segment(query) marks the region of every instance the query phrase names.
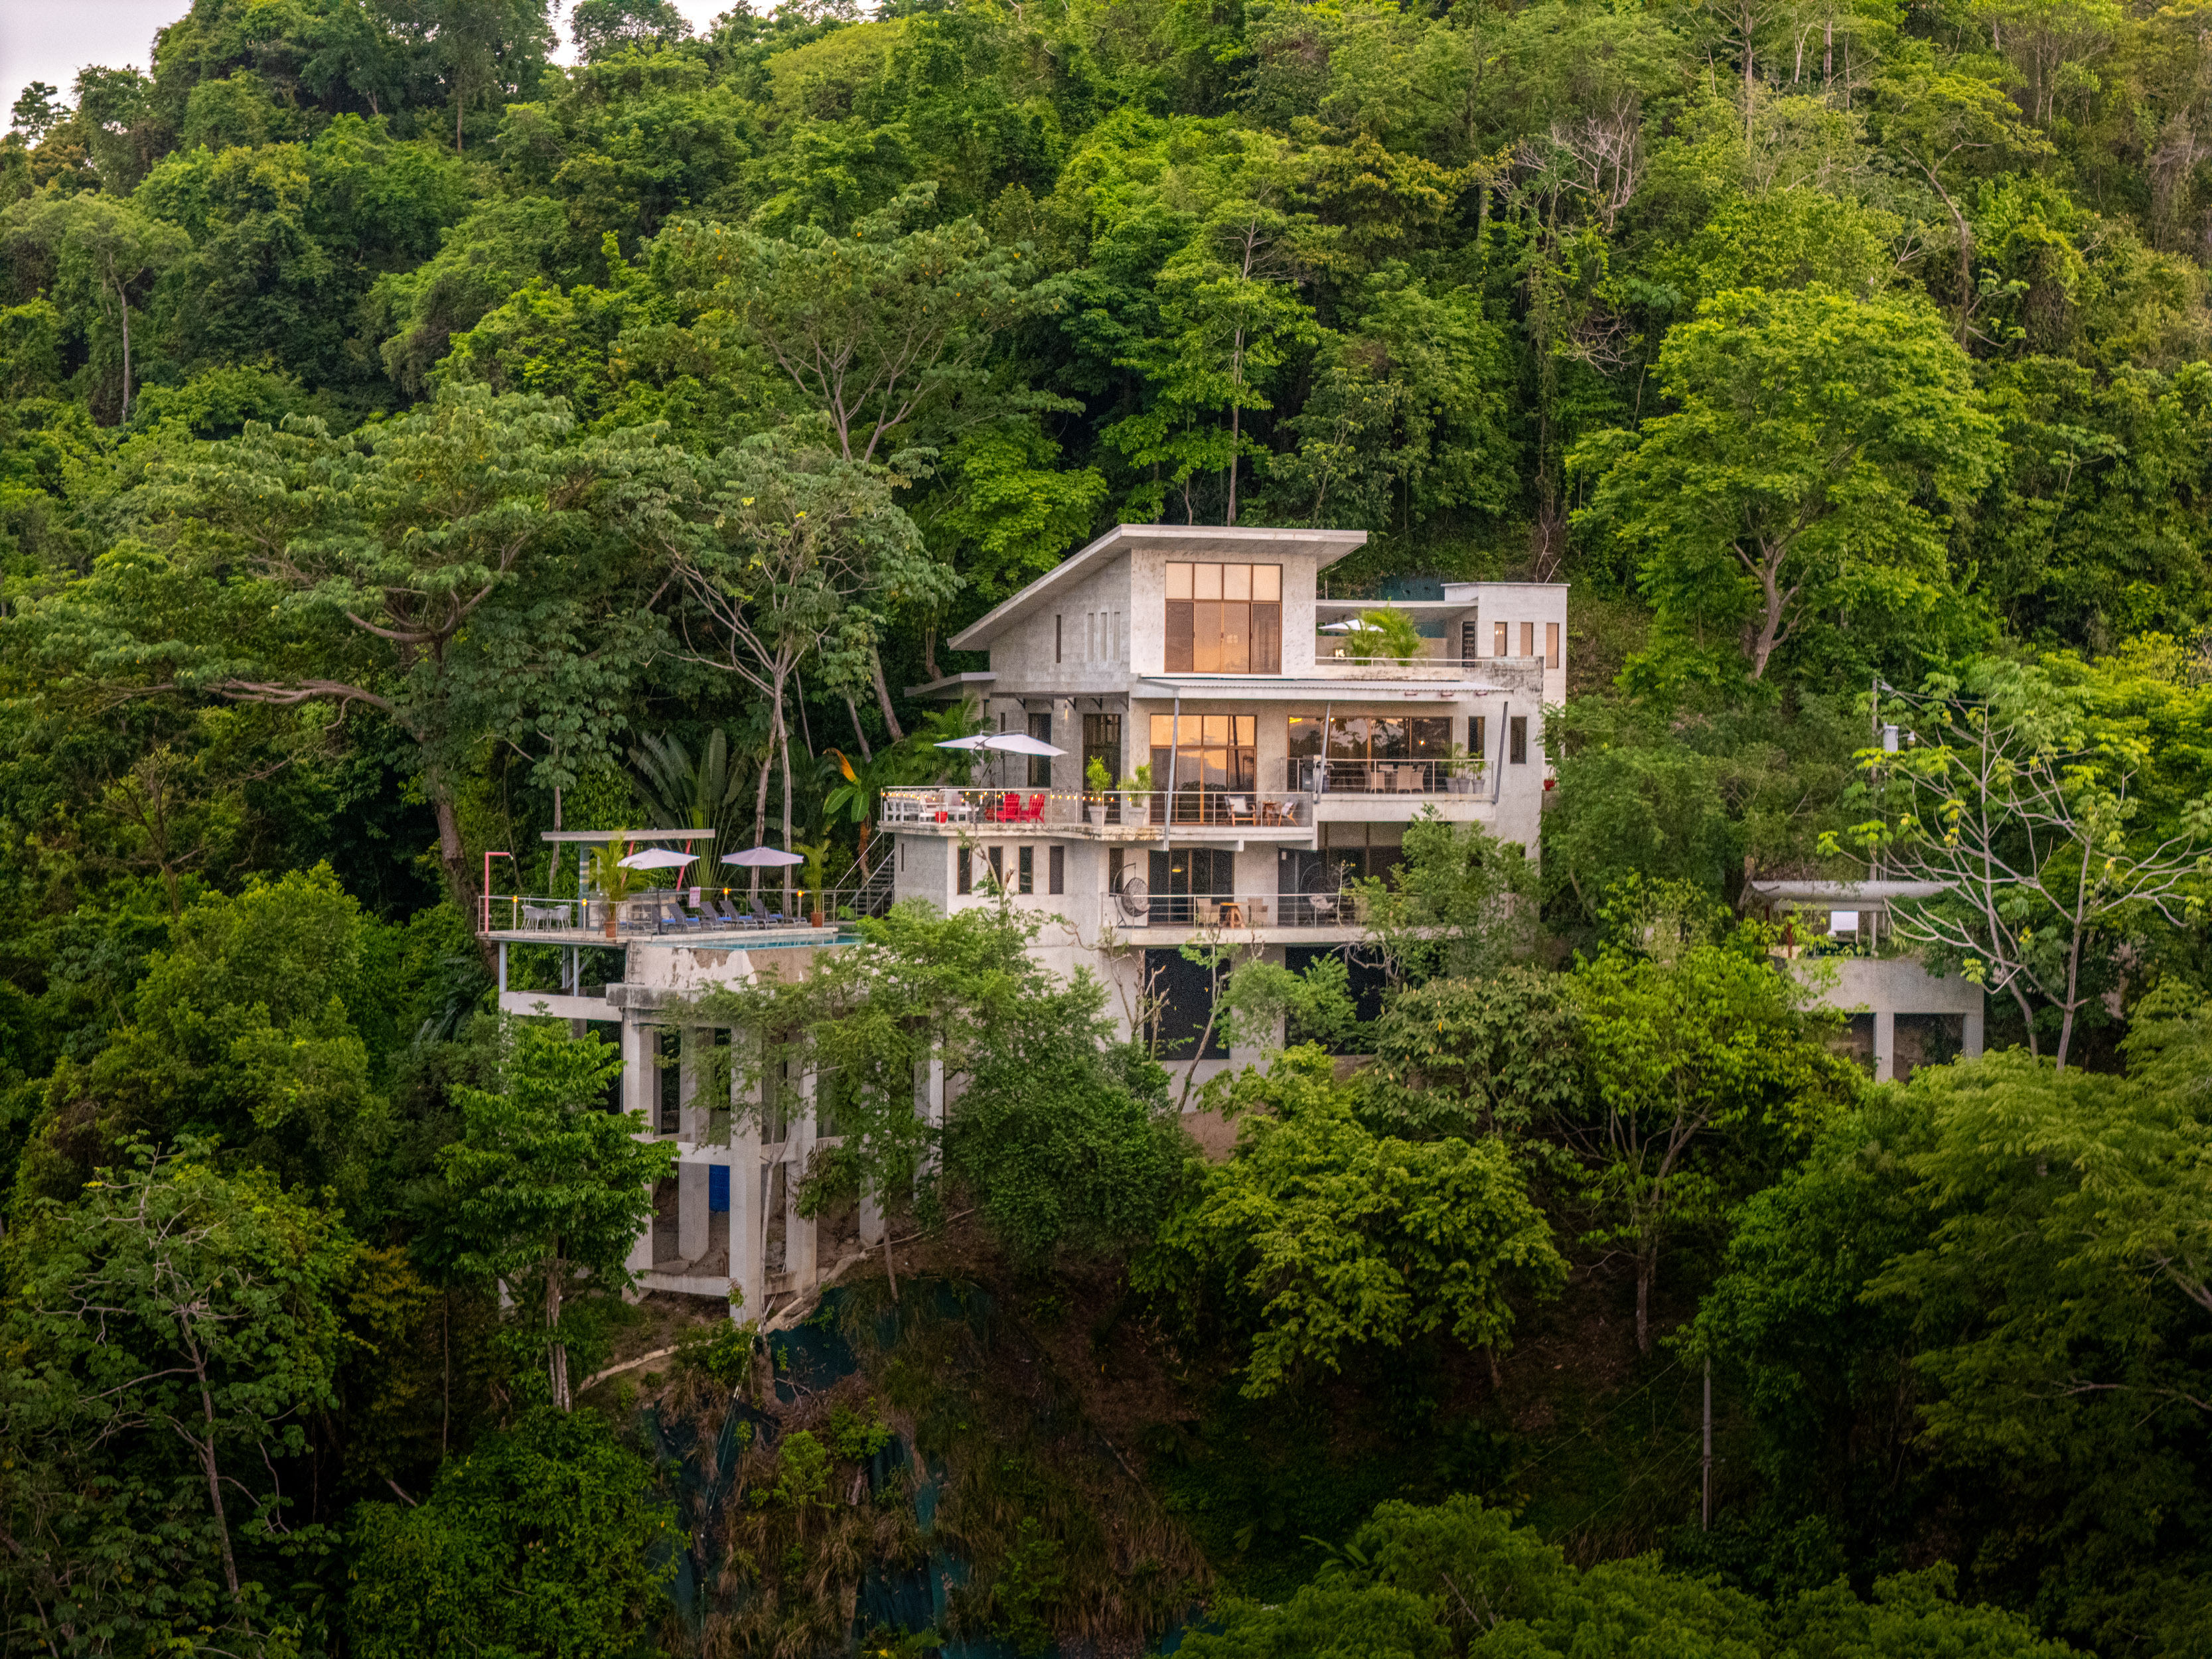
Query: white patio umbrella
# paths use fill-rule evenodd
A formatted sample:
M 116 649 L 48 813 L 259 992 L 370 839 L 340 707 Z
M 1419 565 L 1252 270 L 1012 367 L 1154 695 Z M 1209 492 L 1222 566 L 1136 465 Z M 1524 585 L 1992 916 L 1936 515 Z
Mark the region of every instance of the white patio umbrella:
M 1000 752 L 1047 757 L 1064 756 L 1066 750 L 1023 732 L 1008 732 L 988 736 L 980 746 Z
M 720 861 L 726 865 L 751 867 L 785 867 L 799 865 L 805 861 L 802 856 L 766 847 L 757 847 L 724 855 Z
M 933 746 L 971 751 L 990 746 L 992 738 L 988 734 L 976 734 L 969 737 L 941 741 Z
M 631 854 L 618 861 L 621 867 L 634 870 L 674 869 L 682 867 L 692 862 L 696 854 L 664 848 L 648 848 Z

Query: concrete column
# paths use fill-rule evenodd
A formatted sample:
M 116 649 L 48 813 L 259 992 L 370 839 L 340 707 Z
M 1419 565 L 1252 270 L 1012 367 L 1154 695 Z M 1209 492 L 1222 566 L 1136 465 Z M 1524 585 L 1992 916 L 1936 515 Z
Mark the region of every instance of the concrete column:
M 681 1086 L 681 1108 L 679 1113 L 679 1139 L 694 1145 L 703 1144 L 707 1139 L 711 1098 L 703 1095 L 701 1086 L 702 1060 L 708 1058 L 698 1039 L 712 1035 L 708 1031 L 686 1031 L 684 1035 L 684 1065 Z
M 709 1165 L 703 1160 L 686 1160 L 677 1164 L 678 1200 L 678 1254 L 687 1261 L 694 1261 L 705 1255 L 709 1247 Z
M 815 1220 L 799 1215 L 799 1194 L 809 1164 L 817 1134 L 814 1104 L 815 1079 L 811 1072 L 797 1081 L 800 1098 L 794 1103 L 787 1143 L 786 1214 L 786 1259 L 793 1285 L 801 1290 L 812 1287 L 817 1270 Z
M 653 1237 L 653 1220 L 649 1217 L 634 1240 L 625 1258 L 625 1266 L 632 1274 L 641 1273 L 651 1270 L 653 1265 L 654 1243 Z M 650 1184 L 647 1189 L 648 1198 L 652 1198 L 653 1188 Z M 635 1300 L 634 1292 L 629 1299 Z
M 1963 1048 L 1966 1057 L 1977 1060 L 1983 1055 L 1984 1044 L 1984 1011 L 1978 1007 L 1963 1015 Z
M 757 1120 L 738 1122 L 733 1115 L 730 1155 L 729 1263 L 732 1286 L 741 1293 L 742 1302 L 732 1305 L 732 1316 L 738 1319 L 757 1319 L 763 1316 L 765 1297 L 763 1279 L 762 1198 L 764 1172 Z
M 1893 1081 L 1895 1057 L 1895 1015 L 1893 1012 L 1877 1012 L 1873 1014 L 1875 1079 L 1878 1084 Z
M 658 1069 L 654 1063 L 653 1026 L 644 1022 L 635 1012 L 627 1012 L 623 1022 L 620 1042 L 623 1062 L 621 1097 L 624 1112 L 641 1114 L 648 1133 L 653 1130 L 657 1100 Z
M 872 1247 L 881 1243 L 885 1232 L 885 1220 L 882 1206 L 872 1192 L 862 1195 L 859 1206 L 859 1235 L 863 1244 Z

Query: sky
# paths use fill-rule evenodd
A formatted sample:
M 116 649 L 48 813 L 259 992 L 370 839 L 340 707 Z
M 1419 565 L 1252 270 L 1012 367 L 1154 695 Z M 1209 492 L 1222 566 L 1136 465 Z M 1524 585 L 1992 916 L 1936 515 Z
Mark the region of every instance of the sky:
M 79 68 L 90 64 L 149 69 L 151 43 L 157 30 L 188 12 L 191 0 L 0 0 L 0 130 L 3 130 L 5 112 L 28 82 L 41 80 L 57 88 L 66 97 Z M 674 0 L 678 10 L 697 27 L 730 8 L 734 0 Z M 573 58 L 563 25 L 556 19 L 562 42 L 555 57 L 565 62 Z

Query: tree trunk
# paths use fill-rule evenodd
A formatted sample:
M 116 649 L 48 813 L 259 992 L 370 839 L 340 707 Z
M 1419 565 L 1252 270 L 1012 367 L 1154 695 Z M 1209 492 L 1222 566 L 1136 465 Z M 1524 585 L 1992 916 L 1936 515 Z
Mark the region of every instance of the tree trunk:
M 545 1291 L 545 1310 L 549 1335 L 548 1356 L 550 1388 L 554 1408 L 565 1413 L 572 1409 L 566 1344 L 552 1339 L 561 1317 L 562 1304 L 561 1284 L 563 1266 L 562 1258 L 556 1253 L 549 1261 Z
M 895 743 L 903 740 L 905 734 L 894 710 L 885 679 L 878 647 L 871 642 L 871 663 L 873 684 L 880 709 L 885 720 L 890 740 Z
M 781 704 L 780 700 L 777 710 L 777 743 L 782 773 L 782 810 L 781 823 L 784 851 L 792 852 L 794 805 L 794 790 L 788 738 L 788 725 L 783 719 Z M 787 915 L 792 911 L 792 866 L 786 866 L 784 878 L 784 893 Z
M 849 691 L 843 694 L 850 720 L 865 762 L 872 762 L 872 751 L 858 714 L 857 707 Z
M 445 867 L 455 902 L 467 919 L 471 933 L 477 934 L 479 951 L 489 966 L 494 958 L 493 946 L 477 931 L 483 922 L 482 898 L 475 872 L 469 861 L 459 826 L 457 809 L 449 792 L 441 782 L 434 782 L 429 791 L 439 835 L 441 860 Z
M 1636 1335 L 1639 1352 L 1649 1355 L 1651 1346 L 1650 1331 L 1650 1297 L 1656 1279 L 1656 1238 L 1639 1239 L 1637 1259 L 1636 1310 Z
M 234 1601 L 240 1595 L 240 1583 L 220 1486 L 220 1477 L 215 1453 L 216 1418 L 208 1382 L 204 1359 L 195 1344 L 191 1349 L 193 1367 L 203 1409 L 205 1437 L 193 1440 L 200 1455 L 217 1531 L 227 1587 Z
M 115 283 L 118 300 L 122 349 L 122 376 L 121 404 L 118 425 L 127 425 L 131 400 L 131 354 L 127 293 L 120 281 Z
M 1764 597 L 1765 610 L 1761 626 L 1753 645 L 1752 680 L 1762 681 L 1771 656 L 1778 644 L 1782 629 L 1784 599 L 1779 585 L 1778 564 L 1763 565 L 1759 574 Z
M 893 1255 L 891 1231 L 887 1213 L 885 1214 L 883 1247 L 887 1275 L 892 1300 L 895 1304 L 898 1302 L 899 1295 Z

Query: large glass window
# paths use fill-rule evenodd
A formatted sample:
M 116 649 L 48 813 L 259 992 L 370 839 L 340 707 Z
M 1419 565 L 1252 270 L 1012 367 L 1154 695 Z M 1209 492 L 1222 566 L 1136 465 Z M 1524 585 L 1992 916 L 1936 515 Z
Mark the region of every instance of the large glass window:
M 1256 787 L 1256 716 L 1212 714 L 1181 716 L 1179 733 L 1176 716 L 1155 714 L 1150 720 L 1151 765 L 1156 788 L 1169 791 L 1174 802 L 1175 823 L 1226 823 L 1231 815 L 1248 816 L 1254 811 L 1249 797 Z M 1152 821 L 1162 822 L 1164 810 L 1156 794 Z M 1242 812 L 1237 812 L 1235 799 L 1248 797 Z
M 1208 921 L 1212 901 L 1233 895 L 1234 854 L 1223 848 L 1179 848 L 1149 853 L 1149 924 L 1153 926 L 1192 925 Z
M 1396 793 L 1434 793 L 1444 789 L 1453 740 L 1453 720 L 1448 716 L 1336 716 L 1329 719 L 1325 739 L 1321 719 L 1311 714 L 1290 717 L 1287 745 L 1293 787 L 1309 787 L 1317 762 L 1326 756 L 1328 789 Z
M 1279 673 L 1281 615 L 1279 564 L 1225 564 L 1170 562 L 1166 567 L 1166 672 L 1188 673 Z

